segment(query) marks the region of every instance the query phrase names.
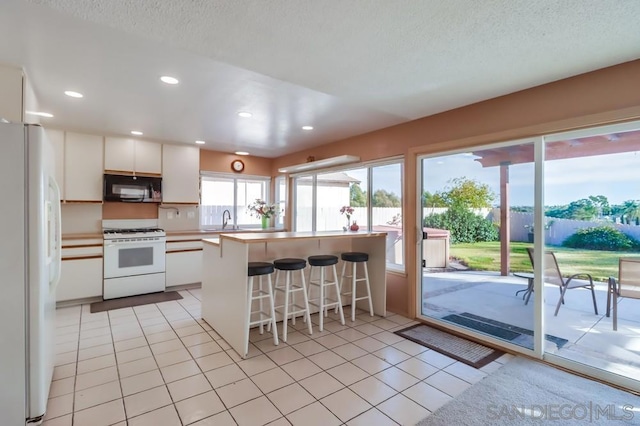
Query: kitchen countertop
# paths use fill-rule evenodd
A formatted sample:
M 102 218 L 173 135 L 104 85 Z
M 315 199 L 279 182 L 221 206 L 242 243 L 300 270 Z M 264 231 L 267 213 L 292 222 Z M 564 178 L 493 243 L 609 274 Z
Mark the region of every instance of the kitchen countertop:
M 221 233 L 219 238 L 209 239 L 203 239 L 203 242 L 215 245 L 219 245 L 221 239 L 226 239 L 244 243 L 252 243 L 273 242 L 289 240 L 323 238 L 349 238 L 374 237 L 385 236 L 387 232 L 348 231 L 350 232 L 340 231 L 326 231 L 322 232 L 258 232 L 236 233 Z
M 228 229 L 224 230 L 218 229 L 198 229 L 188 230 L 166 231 L 166 236 L 185 235 L 194 235 L 213 234 L 230 233 L 228 232 L 239 233 L 257 233 L 272 232 L 276 232 L 279 230 L 276 228 L 269 228 L 265 229 L 259 228 L 244 228 L 240 229 Z
M 166 231 L 166 236 L 195 235 L 200 235 L 228 233 L 230 230 L 226 230 L 224 231 L 216 229 L 192 229 L 190 230 Z M 66 233 L 61 236 L 62 240 L 87 239 L 103 239 L 103 232 L 95 232 L 93 233 Z M 269 228 L 265 229 L 259 228 L 242 228 L 244 229 L 232 230 L 233 233 L 252 233 L 275 232 L 279 230 L 275 228 Z

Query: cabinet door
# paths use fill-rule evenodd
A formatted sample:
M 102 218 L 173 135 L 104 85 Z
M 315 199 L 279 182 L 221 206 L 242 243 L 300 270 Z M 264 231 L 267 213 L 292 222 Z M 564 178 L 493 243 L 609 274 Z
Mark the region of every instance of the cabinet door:
M 0 119 L 4 118 L 8 121 L 18 123 L 23 121 L 23 74 L 21 69 L 2 65 L 0 65 Z
M 103 153 L 103 137 L 99 136 L 67 132 L 65 142 L 65 193 L 67 201 L 88 201 L 101 202 L 103 194 L 103 172 L 104 168 Z
M 192 251 L 166 253 L 166 287 L 188 284 L 199 283 L 202 281 L 202 250 Z
M 103 270 L 103 259 L 101 258 L 63 260 L 62 264 L 60 281 L 56 289 L 56 301 L 63 301 L 93 297 L 102 296 Z
M 133 139 L 125 138 L 105 137 L 104 162 L 104 170 L 111 171 L 119 171 L 134 172 L 134 157 L 135 153 L 134 148 L 136 140 Z
M 134 172 L 145 173 L 156 174 L 160 175 L 162 172 L 162 145 L 158 143 L 140 140 L 136 140 L 134 148 L 135 152 Z
M 60 188 L 61 201 L 65 199 L 64 180 L 64 132 L 58 130 L 46 129 L 45 132 L 54 150 L 55 170 L 55 178 Z
M 199 204 L 199 148 L 195 147 L 173 145 L 163 144 L 162 161 L 163 187 L 163 203 L 186 203 Z

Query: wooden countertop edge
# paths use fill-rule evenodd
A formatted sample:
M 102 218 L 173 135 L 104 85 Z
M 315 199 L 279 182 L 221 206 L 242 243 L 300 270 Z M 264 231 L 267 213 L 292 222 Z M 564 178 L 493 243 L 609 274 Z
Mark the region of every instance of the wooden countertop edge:
M 101 233 L 73 233 L 71 234 L 62 234 L 61 239 L 62 237 L 62 240 L 85 239 L 98 239 L 102 240 L 103 238 L 103 234 Z
M 283 232 L 261 233 L 244 233 L 222 234 L 216 239 L 203 239 L 204 243 L 215 245 L 219 245 L 222 239 L 235 241 L 243 243 L 251 243 L 278 242 L 305 239 L 340 238 L 358 238 L 379 237 L 386 236 L 387 232 L 344 232 L 341 231 L 337 232 Z
M 218 235 L 223 233 L 227 233 L 230 231 L 216 230 L 185 230 L 181 231 L 166 231 L 167 238 L 168 237 L 195 235 L 207 235 L 205 234 Z M 273 228 L 269 228 L 264 230 L 258 229 L 234 230 L 234 233 L 254 233 L 275 232 L 282 231 L 279 229 Z

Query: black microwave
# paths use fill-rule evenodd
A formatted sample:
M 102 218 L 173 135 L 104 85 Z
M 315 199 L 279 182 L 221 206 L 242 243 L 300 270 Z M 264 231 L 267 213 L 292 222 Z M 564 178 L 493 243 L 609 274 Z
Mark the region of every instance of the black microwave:
M 158 177 L 139 176 L 104 174 L 103 201 L 132 202 L 153 202 L 158 203 L 162 202 L 162 178 Z

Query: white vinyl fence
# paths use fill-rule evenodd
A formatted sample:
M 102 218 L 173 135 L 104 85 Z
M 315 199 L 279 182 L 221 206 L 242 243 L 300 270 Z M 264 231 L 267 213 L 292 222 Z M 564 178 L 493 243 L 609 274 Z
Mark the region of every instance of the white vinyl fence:
M 560 245 L 570 236 L 579 230 L 585 228 L 607 226 L 612 227 L 637 240 L 640 240 L 640 226 L 615 223 L 604 221 L 587 221 L 546 217 L 545 242 L 550 245 Z M 511 212 L 510 216 L 511 222 L 511 241 L 520 241 L 525 242 L 529 240 L 529 230 L 526 226 L 530 227 L 533 223 L 533 214 L 529 213 Z M 493 213 L 495 217 L 499 217 L 499 209 L 495 209 Z

